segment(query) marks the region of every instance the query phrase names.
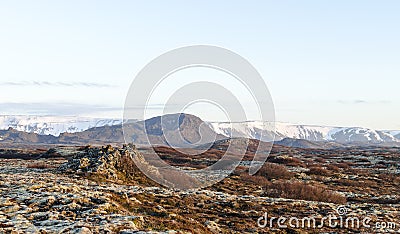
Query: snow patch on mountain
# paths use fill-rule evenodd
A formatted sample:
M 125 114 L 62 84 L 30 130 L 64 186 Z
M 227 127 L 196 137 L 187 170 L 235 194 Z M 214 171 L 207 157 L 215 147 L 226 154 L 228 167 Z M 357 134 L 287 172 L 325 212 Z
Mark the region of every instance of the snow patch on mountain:
M 355 127 L 334 127 L 305 125 L 300 125 L 278 122 L 275 123 L 275 131 L 271 125 L 263 126 L 263 122 L 259 121 L 252 121 L 254 122 L 230 123 L 226 123 L 210 122 L 209 125 L 215 132 L 230 137 L 246 137 L 256 139 L 260 139 L 261 133 L 264 135 L 275 135 L 275 140 L 281 140 L 285 138 L 302 139 L 313 141 L 333 141 L 343 143 L 357 142 L 380 143 L 387 143 L 400 142 L 400 139 L 395 137 L 400 131 L 379 131 L 365 128 Z
M 398 130 L 394 130 L 396 131 L 383 131 L 386 133 L 390 135 L 395 137 L 395 138 L 400 140 L 400 131 Z
M 10 127 L 16 130 L 21 131 L 40 134 L 41 135 L 50 135 L 59 136 L 60 134 L 65 132 L 72 133 L 84 131 L 90 128 L 96 127 L 116 125 L 122 123 L 122 120 L 116 119 L 92 118 L 69 116 L 64 117 L 56 116 L 0 116 L 0 130 L 5 130 L 10 128 Z
M 263 135 L 270 135 L 274 133 L 276 140 L 280 140 L 284 138 L 305 139 L 309 140 L 320 141 L 325 140 L 326 136 L 331 136 L 334 132 L 331 133 L 332 127 L 317 126 L 307 125 L 297 125 L 288 123 L 276 122 L 275 126 L 270 123 L 264 123 L 261 121 L 251 121 L 247 122 L 231 123 L 210 122 L 208 123 L 211 128 L 216 132 L 220 134 L 224 135 L 228 137 L 247 137 L 252 138 L 259 139 L 260 133 L 263 133 Z

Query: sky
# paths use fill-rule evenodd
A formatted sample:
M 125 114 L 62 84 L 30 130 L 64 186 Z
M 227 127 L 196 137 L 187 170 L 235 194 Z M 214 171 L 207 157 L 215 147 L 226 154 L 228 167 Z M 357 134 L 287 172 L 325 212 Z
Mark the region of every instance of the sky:
M 219 46 L 234 51 L 248 60 L 261 74 L 272 96 L 278 121 L 305 124 L 337 126 L 358 126 L 379 129 L 400 129 L 400 91 L 400 1 L 341 0 L 329 1 L 308 0 L 294 1 L 112 1 L 9 1 L 0 1 L 0 115 L 14 114 L 47 115 L 72 115 L 121 118 L 127 92 L 135 76 L 148 62 L 167 51 L 184 46 L 202 44 Z M 153 98 L 154 110 L 166 101 L 168 94 L 180 87 L 179 79 L 189 82 L 204 79 L 223 82 L 245 103 L 250 103 L 243 90 L 226 75 L 214 70 L 193 69 L 176 73 L 160 89 L 160 93 Z M 214 121 L 225 120 L 220 111 L 199 104 L 189 110 L 204 119 Z M 249 119 L 255 118 L 250 104 L 249 109 Z

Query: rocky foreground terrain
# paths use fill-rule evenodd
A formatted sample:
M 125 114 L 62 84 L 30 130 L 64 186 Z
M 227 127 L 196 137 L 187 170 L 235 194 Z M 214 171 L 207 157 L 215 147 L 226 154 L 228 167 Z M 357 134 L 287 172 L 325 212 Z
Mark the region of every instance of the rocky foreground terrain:
M 274 147 L 268 161 L 256 176 L 248 176 L 247 166 L 253 155 L 252 146 L 248 149 L 243 162 L 230 177 L 211 187 L 201 190 L 176 190 L 163 188 L 148 179 L 129 161 L 129 157 L 140 157 L 140 152 L 122 148 L 85 146 L 81 147 L 29 148 L 0 149 L 0 233 L 218 233 L 356 233 L 397 232 L 400 228 L 399 168 L 400 150 L 396 148 L 349 149 L 341 151 L 290 148 L 286 147 Z M 202 168 L 219 159 L 223 151 L 224 145 L 218 145 L 201 155 L 189 157 L 167 147 L 159 147 L 155 149 L 164 160 L 175 166 Z M 263 222 L 266 212 L 269 217 L 315 218 L 317 226 L 324 223 L 321 227 L 300 227 L 294 226 L 280 227 L 276 221 Z M 366 217 L 370 219 L 369 227 L 345 225 L 330 226 L 323 218 L 331 216 L 357 218 L 362 221 Z M 138 150 L 145 153 L 143 149 Z

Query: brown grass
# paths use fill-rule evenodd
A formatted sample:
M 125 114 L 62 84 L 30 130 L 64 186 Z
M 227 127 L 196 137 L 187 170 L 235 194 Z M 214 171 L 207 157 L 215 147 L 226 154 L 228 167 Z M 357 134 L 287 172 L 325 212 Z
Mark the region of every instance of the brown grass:
M 330 165 L 330 164 L 326 166 L 327 169 L 333 172 L 339 172 L 340 170 L 340 168 L 334 165 Z
M 334 165 L 336 166 L 343 169 L 350 169 L 352 164 L 353 163 L 347 162 L 341 162 Z
M 327 176 L 331 175 L 331 172 L 319 166 L 314 166 L 310 167 L 308 172 L 307 173 L 307 174 L 312 175 Z
M 378 178 L 383 180 L 386 181 L 392 181 L 394 183 L 400 183 L 400 175 L 389 173 L 383 173 L 378 175 Z
M 300 159 L 293 157 L 272 157 L 268 158 L 269 163 L 270 162 L 279 164 L 283 164 L 287 166 L 298 167 L 305 167 L 305 165 Z
M 310 185 L 303 182 L 291 182 L 288 181 L 284 182 L 280 182 L 274 183 L 267 189 L 266 194 L 267 196 L 276 197 L 304 200 L 335 203 L 341 204 L 346 203 L 346 198 L 342 195 L 336 192 L 329 190 L 321 185 Z
M 56 168 L 54 166 L 47 164 L 44 162 L 34 162 L 36 163 L 31 163 L 27 165 L 27 168 L 42 169 Z
M 250 175 L 246 172 L 245 172 L 240 175 L 241 180 L 245 182 L 262 186 L 264 188 L 266 188 L 270 186 L 271 184 L 271 182 L 263 176 L 251 175 Z
M 293 177 L 293 173 L 289 172 L 285 166 L 273 163 L 267 163 L 262 166 L 262 167 L 257 173 L 256 175 L 265 177 L 266 178 L 269 180 L 276 179 L 289 179 Z
M 315 162 L 322 163 L 326 163 L 326 160 L 323 158 L 317 158 L 316 157 Z

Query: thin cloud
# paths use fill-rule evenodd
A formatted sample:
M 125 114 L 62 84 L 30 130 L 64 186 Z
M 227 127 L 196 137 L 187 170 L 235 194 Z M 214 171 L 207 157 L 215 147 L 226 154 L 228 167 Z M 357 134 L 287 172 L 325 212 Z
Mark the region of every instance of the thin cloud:
M 368 102 L 364 100 L 363 100 L 355 100 L 354 103 L 357 104 L 363 104 Z
M 381 100 L 373 101 L 358 99 L 354 100 L 338 100 L 337 102 L 341 104 L 378 104 L 376 103 L 381 104 L 389 104 L 392 102 L 388 100 Z
M 163 104 L 150 104 L 147 106 L 132 106 L 126 107 L 122 106 L 118 107 L 113 106 L 84 104 L 76 103 L 61 102 L 57 103 L 43 102 L 20 102 L 16 103 L 10 102 L 0 103 L 0 108 L 1 112 L 0 115 L 80 115 L 100 113 L 116 112 L 123 113 L 123 111 L 134 110 L 142 110 L 146 109 L 151 110 L 161 110 L 165 108 Z
M 357 99 L 355 100 L 338 100 L 337 102 L 341 104 L 363 104 L 372 103 L 370 102 L 365 100 Z
M 2 111 L 1 115 L 76 115 L 96 113 L 104 112 L 117 111 L 121 111 L 123 107 L 115 107 L 95 105 L 84 104 L 70 103 L 0 103 L 0 108 Z
M 149 104 L 147 105 L 128 105 L 123 108 L 126 110 L 140 110 L 149 109 L 160 110 L 164 109 L 169 108 L 181 107 L 185 105 L 173 104 Z
M 39 86 L 43 87 L 47 86 L 56 87 L 79 87 L 98 88 L 105 88 L 116 87 L 115 85 L 102 83 L 88 82 L 59 82 L 39 81 L 21 81 L 17 82 L 10 81 L 6 82 L 0 82 L 0 86 Z

